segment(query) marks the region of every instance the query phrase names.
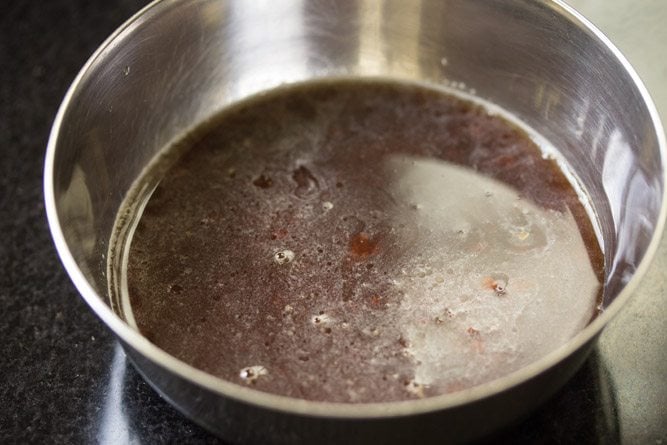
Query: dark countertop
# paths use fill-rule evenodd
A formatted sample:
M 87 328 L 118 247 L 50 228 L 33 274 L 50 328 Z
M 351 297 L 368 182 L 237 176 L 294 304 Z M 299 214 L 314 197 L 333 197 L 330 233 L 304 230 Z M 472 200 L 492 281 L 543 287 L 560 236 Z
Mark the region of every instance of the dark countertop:
M 116 340 L 81 300 L 58 260 L 48 231 L 42 196 L 43 159 L 50 125 L 68 86 L 88 57 L 109 34 L 146 2 L 139 0 L 116 0 L 98 3 L 84 0 L 57 0 L 38 2 L 6 0 L 0 7 L 0 147 L 3 156 L 0 165 L 0 377 L 0 443 L 161 443 L 165 442 L 221 443 L 166 404 L 128 364 Z M 594 352 L 575 377 L 554 398 L 526 420 L 494 437 L 491 442 L 538 443 L 667 443 L 667 309 L 666 298 L 667 242 L 663 242 L 648 274 L 628 308 L 607 328 Z M 642 75 L 663 114 L 667 116 L 667 4 L 662 0 L 645 0 L 639 6 L 630 0 L 575 0 L 571 1 L 613 38 Z

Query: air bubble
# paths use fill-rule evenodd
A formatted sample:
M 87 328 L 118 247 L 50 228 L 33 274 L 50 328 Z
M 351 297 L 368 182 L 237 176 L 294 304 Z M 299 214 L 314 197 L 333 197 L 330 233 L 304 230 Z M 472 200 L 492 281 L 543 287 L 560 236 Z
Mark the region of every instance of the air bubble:
M 293 171 L 292 178 L 297 185 L 294 191 L 295 195 L 300 198 L 306 198 L 316 193 L 319 189 L 319 182 L 309 169 L 304 166 L 301 166 Z
M 446 322 L 448 320 L 450 320 L 454 318 L 454 313 L 448 308 L 446 308 L 441 315 L 436 316 L 434 320 L 436 324 L 442 324 Z
M 497 273 L 492 275 L 492 278 L 494 278 L 496 282 L 494 288 L 496 292 L 496 293 L 503 294 L 506 292 L 509 279 L 507 275 L 502 273 Z
M 511 229 L 511 234 L 515 237 L 520 241 L 526 241 L 529 237 L 531 235 L 530 231 L 527 230 L 525 226 L 518 226 L 520 227 L 515 227 Z
M 494 273 L 484 278 L 484 286 L 494 291 L 498 295 L 503 295 L 507 292 L 507 288 L 509 280 L 508 274 L 503 273 Z
M 253 383 L 261 376 L 268 375 L 268 370 L 264 366 L 258 365 L 254 365 L 256 366 L 251 366 L 243 368 L 239 373 L 239 377 L 247 383 Z
M 183 287 L 178 284 L 173 284 L 169 286 L 169 292 L 175 293 L 179 293 L 183 291 Z
M 312 317 L 311 318 L 311 323 L 315 325 L 320 325 L 328 323 L 331 321 L 331 317 L 324 313 L 321 313 Z
M 253 183 L 255 186 L 263 189 L 267 189 L 273 186 L 273 181 L 270 177 L 263 174 L 262 174 L 254 180 Z
M 362 333 L 370 337 L 377 337 L 379 336 L 381 332 L 379 328 L 373 327 L 367 327 L 363 329 L 362 328 Z
M 414 380 L 410 380 L 408 381 L 404 381 L 404 385 L 406 390 L 413 395 L 418 397 L 419 398 L 423 398 L 424 396 L 424 385 L 418 383 Z
M 287 249 L 276 252 L 273 257 L 275 262 L 282 265 L 290 262 L 294 260 L 295 254 L 293 251 Z

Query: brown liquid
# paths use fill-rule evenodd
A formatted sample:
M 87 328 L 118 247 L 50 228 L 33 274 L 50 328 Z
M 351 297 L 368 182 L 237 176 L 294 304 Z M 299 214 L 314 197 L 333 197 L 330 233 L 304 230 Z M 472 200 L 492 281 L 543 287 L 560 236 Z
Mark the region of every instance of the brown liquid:
M 127 276 L 131 307 L 139 330 L 158 346 L 189 364 L 222 378 L 268 392 L 305 399 L 342 402 L 375 402 L 416 398 L 460 390 L 505 375 L 549 353 L 581 330 L 595 313 L 603 260 L 592 226 L 578 196 L 555 162 L 547 159 L 525 133 L 502 118 L 489 115 L 483 108 L 426 87 L 381 81 L 346 81 L 340 80 L 282 88 L 229 109 L 172 148 L 172 153 L 185 153 L 165 174 L 157 166 L 152 175 L 164 175 L 146 206 L 131 242 Z

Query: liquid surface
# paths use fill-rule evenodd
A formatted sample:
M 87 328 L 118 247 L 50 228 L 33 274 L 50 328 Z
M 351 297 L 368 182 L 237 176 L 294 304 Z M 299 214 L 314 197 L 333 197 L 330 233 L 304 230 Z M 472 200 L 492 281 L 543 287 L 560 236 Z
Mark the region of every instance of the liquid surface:
M 219 377 L 263 391 L 305 399 L 336 402 L 375 402 L 410 399 L 457 391 L 500 377 L 539 359 L 571 338 L 595 316 L 603 260 L 590 220 L 575 191 L 554 161 L 547 158 L 522 130 L 481 107 L 426 87 L 381 81 L 340 81 L 285 87 L 230 108 L 171 148 L 172 161 L 159 164 L 150 175 L 162 178 L 145 206 L 131 241 L 126 278 L 132 314 L 140 331 L 156 345 L 187 363 Z

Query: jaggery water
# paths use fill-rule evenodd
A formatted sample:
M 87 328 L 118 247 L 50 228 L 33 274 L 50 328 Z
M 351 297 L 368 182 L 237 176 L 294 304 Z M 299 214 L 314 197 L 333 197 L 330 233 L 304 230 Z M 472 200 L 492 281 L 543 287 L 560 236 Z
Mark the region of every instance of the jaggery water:
M 138 208 L 125 273 L 131 321 L 154 344 L 191 365 L 223 379 L 263 391 L 303 399 L 336 402 L 380 402 L 419 398 L 461 390 L 506 375 L 544 356 L 578 333 L 596 315 L 604 263 L 593 225 L 577 191 L 557 164 L 519 126 L 475 103 L 429 87 L 378 79 L 325 81 L 282 87 L 230 107 L 171 146 L 139 182 L 158 184 Z

